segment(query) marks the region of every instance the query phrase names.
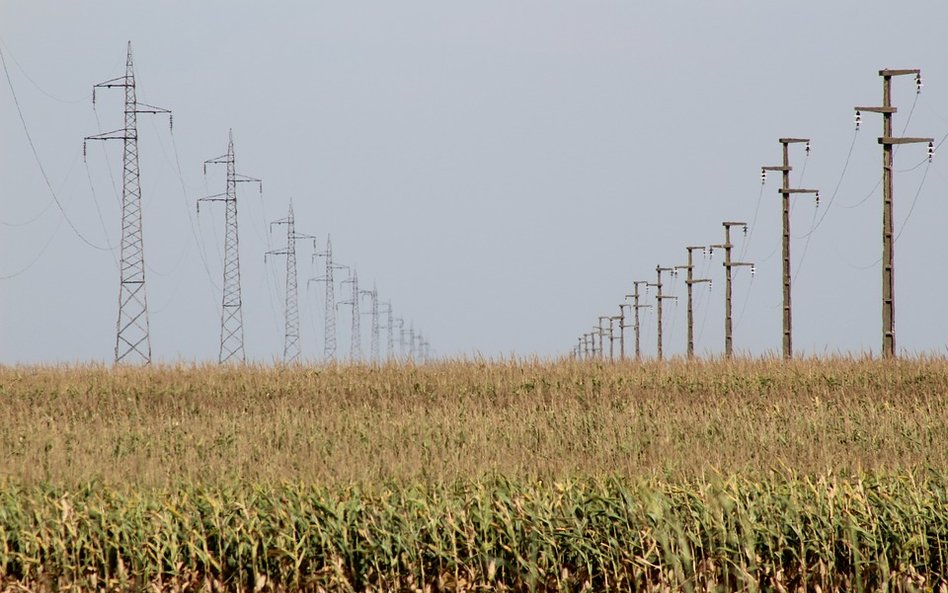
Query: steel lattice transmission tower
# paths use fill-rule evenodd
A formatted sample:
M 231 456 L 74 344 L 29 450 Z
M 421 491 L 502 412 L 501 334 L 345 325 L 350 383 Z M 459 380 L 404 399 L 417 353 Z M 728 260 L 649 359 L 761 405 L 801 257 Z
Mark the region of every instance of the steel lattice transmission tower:
M 387 344 L 387 359 L 392 361 L 395 357 L 394 344 L 394 320 L 391 299 L 380 304 L 384 309 L 386 316 Z
M 402 318 L 396 318 L 394 321 L 398 323 L 399 329 L 399 354 L 402 359 L 405 359 L 407 354 L 406 351 L 406 337 L 405 320 Z
M 315 247 L 315 237 L 311 235 L 300 234 L 296 233 L 292 201 L 290 201 L 287 217 L 271 223 L 271 230 L 273 225 L 285 225 L 287 229 L 286 247 L 284 249 L 267 251 L 265 255 L 282 255 L 286 256 L 285 316 L 285 334 L 283 360 L 285 364 L 299 363 L 301 355 L 300 334 L 300 318 L 298 300 L 296 241 L 311 239 Z
M 430 345 L 428 341 L 423 335 L 419 333 L 417 337 L 418 345 L 418 355 L 422 363 L 426 363 L 429 361 Z
M 359 298 L 360 293 L 358 285 L 358 280 L 357 271 L 353 270 L 352 275 L 340 283 L 345 284 L 351 284 L 351 298 L 338 304 L 345 305 L 350 305 L 352 309 L 351 329 L 350 358 L 353 362 L 360 360 L 362 356 L 361 349 L 361 332 Z
M 222 164 L 226 166 L 226 192 L 202 198 L 197 201 L 197 208 L 199 213 L 201 202 L 223 202 L 225 206 L 225 238 L 221 327 L 219 360 L 221 364 L 235 360 L 239 362 L 245 362 L 244 336 L 242 324 L 242 308 L 239 259 L 239 246 L 236 183 L 247 182 L 257 183 L 262 196 L 262 184 L 261 180 L 236 173 L 233 136 L 232 129 L 229 133 L 228 149 L 226 154 L 204 162 L 204 174 L 208 164 Z
M 337 340 L 336 335 L 337 313 L 334 288 L 334 269 L 348 269 L 348 266 L 334 263 L 331 238 L 327 236 L 326 251 L 314 254 L 313 259 L 320 257 L 325 258 L 325 271 L 323 276 L 312 278 L 308 282 L 325 282 L 324 340 L 324 357 L 326 361 L 334 361 L 337 355 Z
M 371 300 L 371 308 L 369 313 L 371 316 L 370 351 L 370 360 L 373 362 L 379 362 L 379 337 L 380 333 L 379 314 L 379 305 L 377 288 L 374 285 L 372 290 L 365 290 L 361 291 L 361 296 L 368 296 Z
M 137 125 L 137 114 L 168 114 L 171 126 L 171 110 L 137 102 L 131 42 L 128 42 L 125 75 L 94 85 L 92 96 L 94 106 L 96 88 L 123 88 L 125 93 L 124 114 L 124 128 L 86 137 L 84 141 L 83 152 L 87 140 L 123 140 L 123 170 L 121 252 L 119 301 L 115 349 L 115 362 L 140 362 L 146 364 L 151 363 L 151 349 L 145 281 L 142 222 L 142 212 Z

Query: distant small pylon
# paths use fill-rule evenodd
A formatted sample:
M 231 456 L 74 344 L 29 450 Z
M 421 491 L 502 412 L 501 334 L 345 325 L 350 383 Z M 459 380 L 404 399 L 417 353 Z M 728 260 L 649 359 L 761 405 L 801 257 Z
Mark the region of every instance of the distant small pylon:
M 226 168 L 226 192 L 202 198 L 197 201 L 197 208 L 199 213 L 201 202 L 225 202 L 225 240 L 222 309 L 219 360 L 221 364 L 233 361 L 245 362 L 245 356 L 240 275 L 236 184 L 242 182 L 257 183 L 262 196 L 262 182 L 258 179 L 249 177 L 236 173 L 233 136 L 230 130 L 227 154 L 203 162 L 205 174 L 207 164 L 224 164 Z
M 275 225 L 285 225 L 287 229 L 287 243 L 285 249 L 268 251 L 265 255 L 285 255 L 286 257 L 285 318 L 285 334 L 283 360 L 287 364 L 299 363 L 301 356 L 300 331 L 300 319 L 298 301 L 297 266 L 296 253 L 296 241 L 308 239 L 313 240 L 315 248 L 315 236 L 299 234 L 295 232 L 295 219 L 291 199 L 287 217 L 271 223 L 271 227 Z
M 389 300 L 380 304 L 386 315 L 386 322 L 385 326 L 387 331 L 387 360 L 394 360 L 395 356 L 394 347 L 394 326 L 393 311 L 391 301 Z
M 377 289 L 374 285 L 372 290 L 367 290 L 361 291 L 361 296 L 368 296 L 371 300 L 371 307 L 370 311 L 371 319 L 370 348 L 370 360 L 373 362 L 379 362 L 379 336 L 380 332 L 379 317 L 379 306 Z
M 361 349 L 361 327 L 360 323 L 359 288 L 357 271 L 353 270 L 352 275 L 348 279 L 342 281 L 343 284 L 351 284 L 351 298 L 338 304 L 351 306 L 352 311 L 351 326 L 350 358 L 353 362 L 361 360 L 362 356 Z
M 309 282 L 325 282 L 324 333 L 324 358 L 327 362 L 334 361 L 337 355 L 337 337 L 336 333 L 337 319 L 337 312 L 334 288 L 334 271 L 338 269 L 349 269 L 344 265 L 335 263 L 333 259 L 333 250 L 331 238 L 327 236 L 326 251 L 314 254 L 313 259 L 321 257 L 325 259 L 325 269 L 323 277 L 310 278 Z
M 396 318 L 395 321 L 398 325 L 399 329 L 399 357 L 404 360 L 407 356 L 406 347 L 406 335 L 405 320 L 402 318 Z

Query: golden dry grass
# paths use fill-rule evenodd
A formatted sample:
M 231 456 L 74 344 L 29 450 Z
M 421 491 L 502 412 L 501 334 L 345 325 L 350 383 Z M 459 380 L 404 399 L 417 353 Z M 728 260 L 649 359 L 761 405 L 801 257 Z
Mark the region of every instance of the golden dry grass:
M 500 476 L 514 480 L 551 480 L 606 476 L 633 478 L 656 476 L 673 481 L 713 475 L 764 475 L 771 471 L 822 474 L 948 467 L 948 362 L 929 359 L 882 361 L 838 359 L 831 360 L 610 364 L 563 362 L 450 362 L 418 366 L 255 367 L 182 366 L 146 368 L 72 367 L 0 367 L 0 476 L 24 485 L 44 481 L 71 485 L 95 480 L 138 487 L 167 485 L 183 480 L 193 483 L 299 481 L 322 484 L 447 482 Z

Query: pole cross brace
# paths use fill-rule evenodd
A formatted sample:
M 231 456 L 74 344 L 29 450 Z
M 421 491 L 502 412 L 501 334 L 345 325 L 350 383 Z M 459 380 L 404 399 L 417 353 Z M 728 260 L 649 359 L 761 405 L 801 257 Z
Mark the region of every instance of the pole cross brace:
M 893 114 L 898 112 L 898 108 L 893 106 L 886 107 L 884 106 L 857 106 L 853 109 L 858 112 L 864 111 L 867 112 L 889 114 Z
M 878 144 L 889 145 L 907 144 L 920 143 L 933 143 L 934 138 L 906 137 L 882 137 L 878 138 Z

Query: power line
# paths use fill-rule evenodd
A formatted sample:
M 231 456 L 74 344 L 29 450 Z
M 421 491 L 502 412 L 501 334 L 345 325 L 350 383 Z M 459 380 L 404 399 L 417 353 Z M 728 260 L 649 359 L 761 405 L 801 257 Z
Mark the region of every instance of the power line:
M 89 171 L 88 163 L 85 163 L 86 174 L 90 189 L 96 209 L 97 216 L 101 226 L 106 243 L 109 247 L 112 258 L 115 263 L 117 268 L 119 267 L 119 261 L 115 251 L 115 247 L 109 240 L 108 232 L 97 197 L 90 170 Z
M 56 96 L 45 89 L 35 81 L 20 63 L 12 52 L 10 52 L 9 47 L 0 39 L 0 44 L 9 56 L 17 68 L 30 83 L 42 94 L 55 101 L 66 104 L 76 104 L 84 102 L 90 98 L 92 94 L 88 94 L 75 100 L 69 99 L 64 99 Z
M 62 218 L 57 223 L 56 227 L 40 250 L 30 263 L 15 272 L 8 274 L 0 275 L 0 281 L 12 279 L 21 275 L 32 269 L 35 264 L 41 259 L 56 236 L 59 229 L 62 223 Z
M 202 235 L 195 229 L 195 223 L 194 218 L 192 218 L 190 206 L 188 202 L 187 186 L 184 180 L 174 133 L 170 134 L 178 178 L 182 189 L 182 197 L 189 222 L 189 226 L 203 266 L 209 281 L 216 290 L 220 290 L 220 288 L 214 280 L 210 268 L 205 252 L 205 247 L 202 239 Z
M 44 216 L 54 204 L 54 200 L 50 198 L 38 213 L 23 221 L 14 222 L 0 221 L 0 226 L 4 226 L 10 228 L 21 228 L 32 224 Z M 62 182 L 59 184 L 60 190 L 68 185 L 71 178 L 75 170 L 76 165 L 81 156 L 81 152 L 77 151 Z
M 930 163 L 925 169 L 921 180 L 911 203 L 910 208 L 898 231 L 893 239 L 893 243 L 897 243 L 908 222 L 912 215 L 924 185 L 930 168 Z
M 108 154 L 104 142 L 101 146 L 103 157 L 109 177 L 113 191 L 113 196 L 115 199 L 116 204 L 121 204 L 121 197 L 119 193 L 114 174 L 111 166 L 109 166 Z M 92 107 L 94 116 L 96 120 L 96 129 L 98 134 L 102 134 L 103 130 L 96 105 L 93 101 Z
M 109 251 L 109 247 L 103 247 L 96 244 L 87 238 L 80 232 L 78 228 L 69 217 L 54 190 L 39 155 L 23 113 L 10 76 L 3 51 L 0 49 L 0 58 L 8 85 L 20 120 L 28 141 L 32 153 L 43 178 L 45 184 L 52 198 L 68 224 L 76 236 L 90 247 L 102 251 Z
M 744 243 L 741 253 L 740 259 L 744 259 L 746 253 L 753 238 L 755 228 L 756 228 L 760 208 L 762 201 L 764 187 L 764 183 L 761 183 L 758 197 L 748 236 Z

